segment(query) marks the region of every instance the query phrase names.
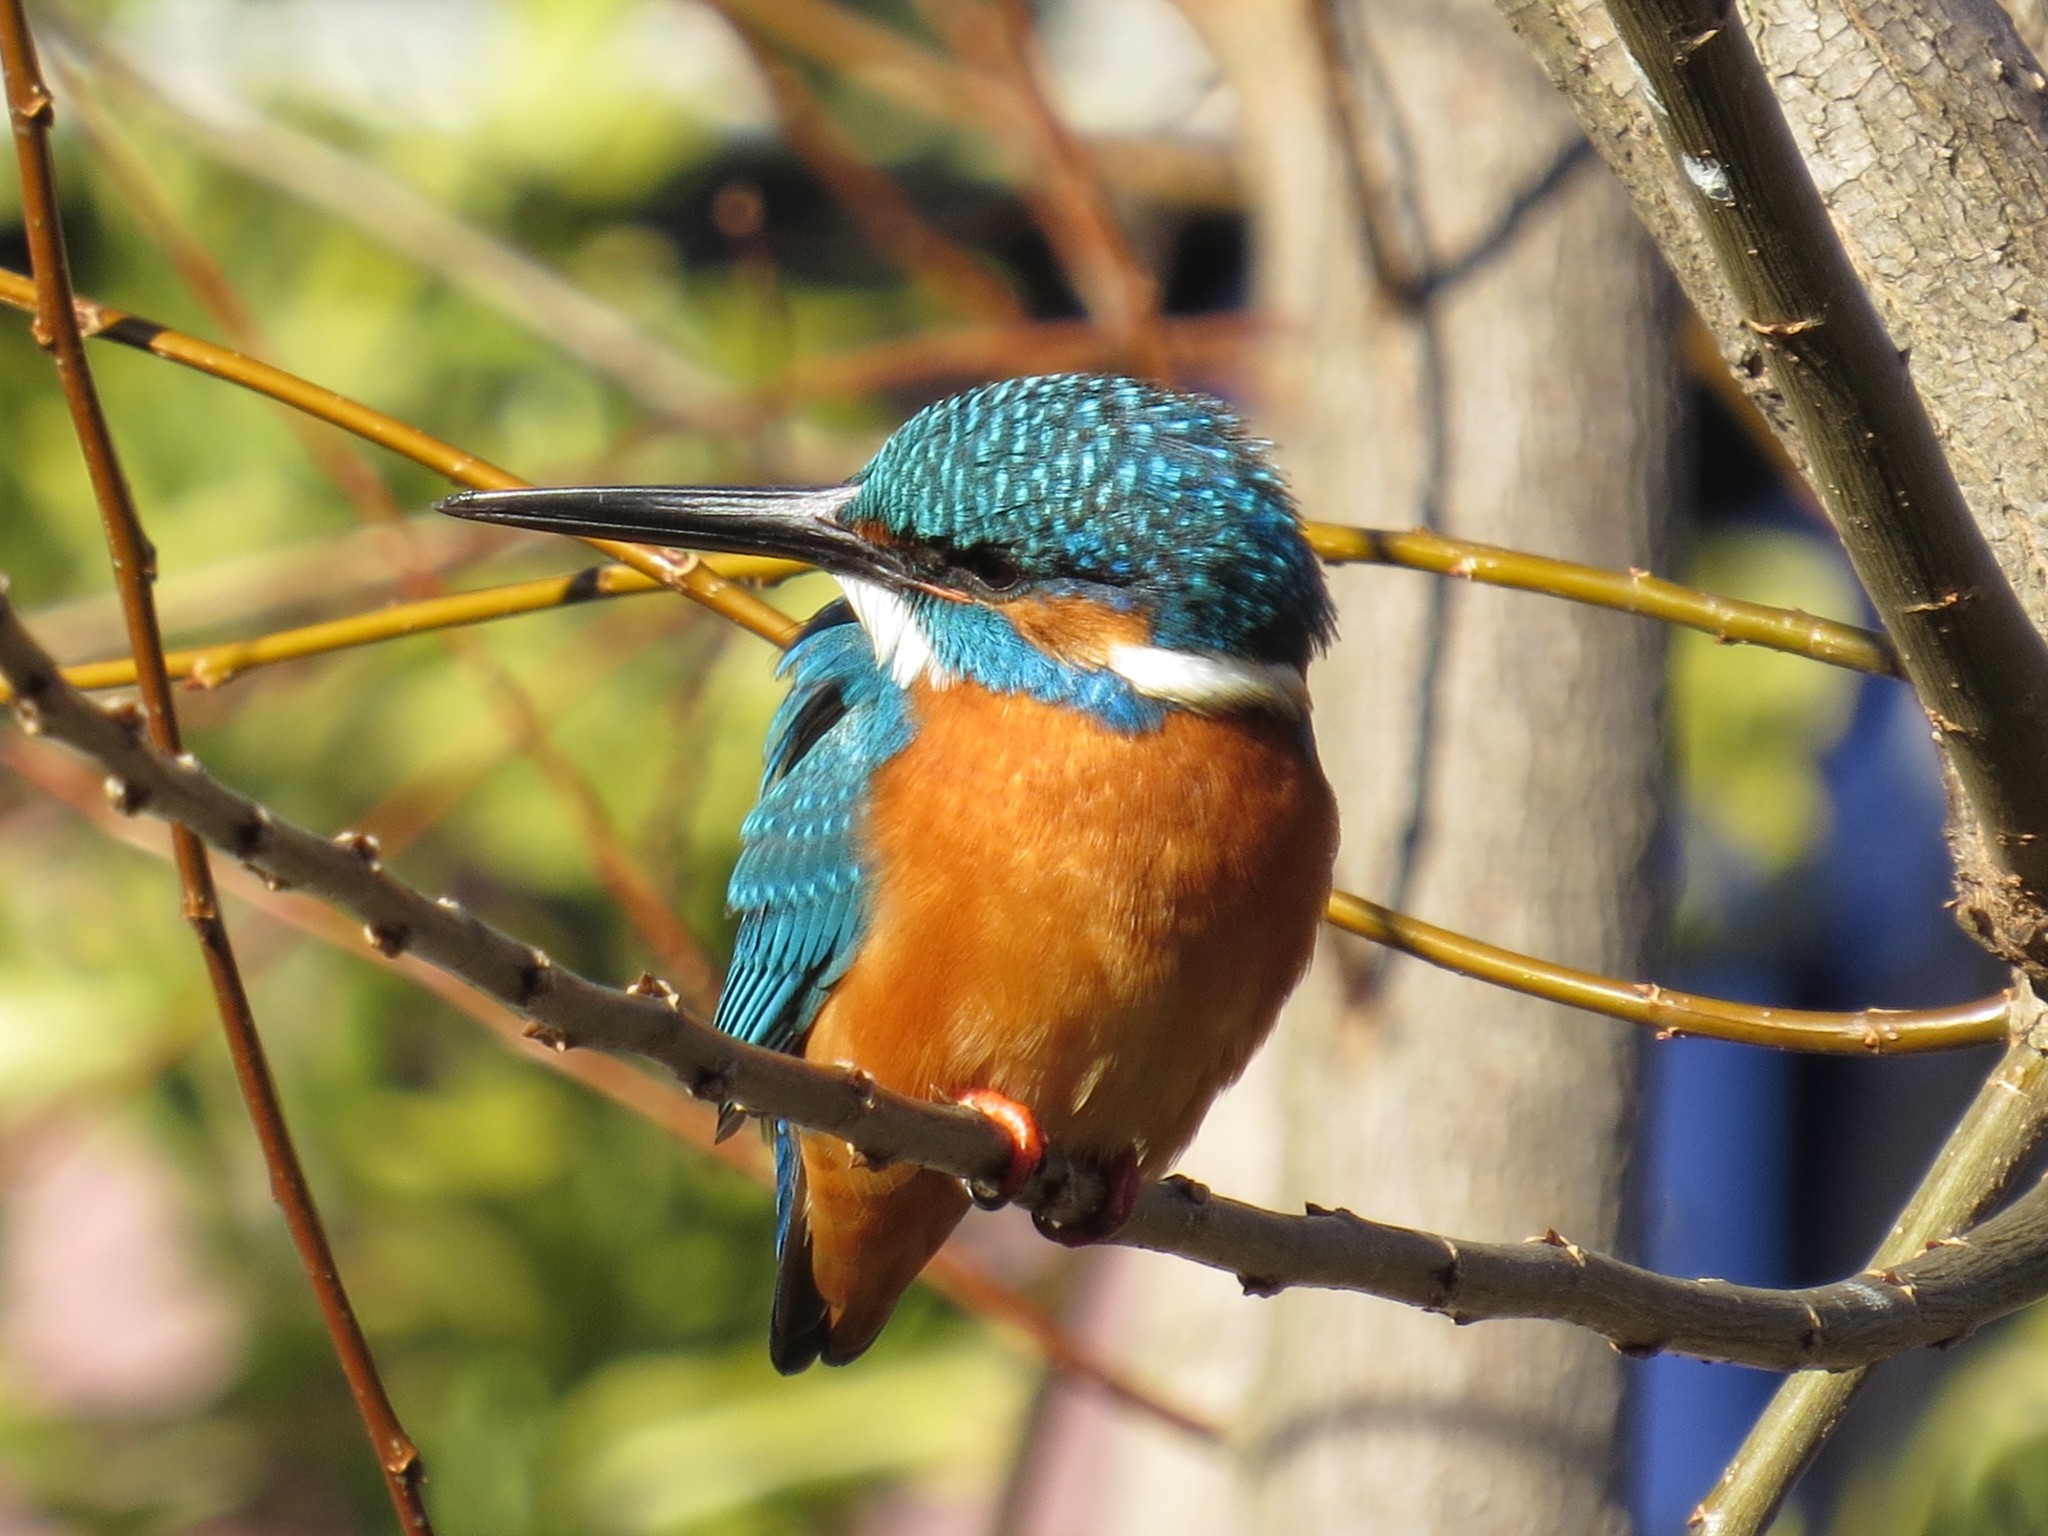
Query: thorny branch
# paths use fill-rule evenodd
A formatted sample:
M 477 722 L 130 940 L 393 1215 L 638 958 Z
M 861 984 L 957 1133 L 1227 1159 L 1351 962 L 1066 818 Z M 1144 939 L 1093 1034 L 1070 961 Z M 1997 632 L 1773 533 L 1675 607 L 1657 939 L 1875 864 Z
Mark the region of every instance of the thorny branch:
M 694 1151 L 758 1183 L 773 1185 L 772 1161 L 749 1139 L 717 1139 L 715 1114 L 673 1083 L 621 1059 L 594 1052 L 556 1052 L 523 1035 L 523 1022 L 501 1004 L 411 956 L 384 957 L 366 950 L 343 912 L 269 888 L 251 872 L 230 868 L 222 872 L 223 887 L 272 921 L 369 964 L 391 967 L 465 1015 L 508 1047 L 662 1128 Z M 1098 1388 L 1118 1401 L 1200 1440 L 1221 1442 L 1221 1427 L 1161 1395 L 1071 1333 L 1055 1316 L 972 1257 L 947 1246 L 920 1278 L 965 1311 L 1019 1333 L 1038 1351 L 1049 1369 Z M 162 857 L 165 851 L 152 830 L 121 819 L 106 805 L 88 764 L 64 762 L 17 742 L 0 742 L 0 763 L 68 806 L 102 832 L 146 853 Z
M 1554 1233 L 1520 1244 L 1465 1242 L 1320 1209 L 1289 1216 L 1218 1197 L 1182 1178 L 1148 1188 L 1118 1243 L 1173 1254 L 1235 1274 L 1256 1295 L 1302 1286 L 1362 1291 L 1464 1320 L 1541 1317 L 1598 1330 L 1628 1353 L 1672 1351 L 1774 1369 L 1847 1369 L 1917 1346 L 1947 1343 L 2048 1293 L 2048 1184 L 2037 1186 L 1995 1219 L 1900 1266 L 1805 1290 L 1782 1291 L 1660 1276 L 1580 1248 Z M 333 841 L 281 820 L 212 779 L 191 759 L 169 757 L 65 683 L 7 605 L 0 605 L 0 670 L 15 687 L 23 725 L 79 750 L 107 773 L 110 802 L 184 824 L 268 879 L 296 886 L 361 918 L 369 942 L 385 954 L 412 953 L 529 1018 L 533 1035 L 558 1048 L 593 1047 L 639 1053 L 670 1069 L 696 1096 L 733 1102 L 847 1140 L 871 1158 L 914 1162 L 984 1186 L 998 1182 L 1011 1157 L 1008 1139 L 973 1111 L 897 1095 L 863 1077 L 747 1046 L 686 1015 L 656 985 L 621 993 L 587 980 L 445 901 L 433 901 L 382 869 L 374 843 L 346 832 Z M 1104 1191 L 1100 1172 L 1053 1149 L 1019 1200 L 1054 1226 L 1094 1210 Z M 2033 1039 L 2048 1027 L 2030 1004 L 2014 1030 Z
M 142 696 L 142 724 L 155 751 L 178 755 L 180 738 L 151 588 L 156 558 L 133 503 L 89 365 L 74 302 L 50 143 L 53 101 L 40 71 L 22 0 L 0 3 L 0 59 L 17 158 L 36 295 L 36 340 L 51 354 L 100 513 Z M 420 1490 L 422 1459 L 391 1404 L 339 1273 L 288 1129 L 218 898 L 207 851 L 191 828 L 175 826 L 172 843 L 185 917 L 194 930 L 216 1001 L 240 1093 L 251 1119 L 277 1200 L 404 1531 L 431 1535 L 432 1528 Z

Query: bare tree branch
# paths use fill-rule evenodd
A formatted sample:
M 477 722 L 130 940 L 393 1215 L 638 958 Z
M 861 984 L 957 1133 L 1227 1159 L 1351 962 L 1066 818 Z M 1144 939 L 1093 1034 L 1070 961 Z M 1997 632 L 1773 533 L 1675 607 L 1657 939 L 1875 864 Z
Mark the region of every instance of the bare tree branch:
M 1949 1342 L 2048 1293 L 2048 1184 L 2036 1187 L 2000 1216 L 1896 1269 L 1787 1292 L 1663 1277 L 1580 1248 L 1553 1233 L 1523 1244 L 1465 1242 L 1322 1209 L 1288 1216 L 1221 1198 L 1182 1178 L 1146 1190 L 1129 1225 L 1113 1240 L 1233 1272 L 1258 1295 L 1299 1286 L 1361 1291 L 1468 1321 L 1511 1317 L 1556 1319 L 1601 1332 L 1627 1352 L 1673 1351 L 1774 1369 L 1849 1369 L 1912 1347 Z M 0 604 L 0 669 L 14 686 L 23 725 L 79 750 L 106 771 L 110 803 L 181 823 L 271 880 L 299 887 L 360 917 L 368 940 L 385 954 L 413 953 L 532 1020 L 532 1034 L 550 1044 L 637 1052 L 667 1067 L 698 1097 L 723 1099 L 845 1139 L 873 1159 L 912 1161 L 985 1187 L 997 1184 L 1012 1155 L 1008 1139 L 973 1111 L 893 1094 L 854 1072 L 834 1071 L 738 1042 L 687 1016 L 651 986 L 623 994 L 585 979 L 447 902 L 431 900 L 384 871 L 369 840 L 346 833 L 331 841 L 280 819 L 211 779 L 190 758 L 170 758 L 65 683 L 7 604 Z M 1094 1211 L 1104 1191 L 1100 1172 L 1053 1149 L 1019 1201 L 1055 1224 Z M 2015 1032 L 2048 1044 L 2040 1009 L 2030 1008 Z
M 50 139 L 54 102 L 44 82 L 22 0 L 0 3 L 0 63 L 19 170 L 23 211 L 36 292 L 36 341 L 50 353 L 97 504 L 141 691 L 141 725 L 154 749 L 168 756 L 181 752 L 180 735 L 152 590 L 156 560 L 118 456 L 86 352 L 74 299 Z M 433 1536 L 421 1490 L 423 1461 L 390 1400 L 344 1283 L 287 1124 L 233 944 L 220 907 L 209 854 L 193 828 L 174 824 L 171 834 L 183 914 L 198 943 L 236 1079 L 278 1205 L 403 1530 Z
M 252 872 L 231 868 L 220 872 L 223 888 L 275 923 L 365 963 L 394 970 L 462 1013 L 523 1059 L 534 1061 L 661 1128 L 694 1152 L 760 1185 L 773 1186 L 774 1172 L 765 1145 L 750 1138 L 718 1138 L 716 1114 L 671 1082 L 625 1060 L 595 1052 L 556 1052 L 523 1034 L 523 1022 L 499 1003 L 413 956 L 384 957 L 367 951 L 344 914 L 325 904 L 269 888 Z M 1071 1331 L 1050 1311 L 1013 1286 L 956 1242 L 944 1247 L 920 1278 L 964 1311 L 1028 1340 L 1049 1369 L 1100 1389 L 1116 1400 L 1200 1440 L 1220 1443 L 1225 1433 L 1216 1423 L 1161 1395 Z M 97 830 L 139 851 L 162 859 L 167 851 L 155 828 L 122 819 L 105 804 L 88 763 L 66 761 L 24 743 L 0 740 L 0 764 L 71 808 Z
M 1909 1054 L 1979 1045 L 2006 1038 L 2018 1008 L 2018 988 L 1944 1008 L 1829 1012 L 1747 1004 L 1597 975 L 1511 951 L 1428 923 L 1340 890 L 1331 894 L 1326 920 L 1335 926 L 1435 966 L 1503 988 L 1651 1028 L 1663 1039 L 1692 1036 L 1809 1053 L 1872 1055 Z
M 2007 959 L 2048 963 L 2042 924 L 2048 912 L 2048 775 L 2048 652 L 1973 520 L 1909 374 L 1840 243 L 1731 0 L 1615 0 L 1611 9 L 1670 152 L 1684 171 L 1695 213 L 1799 432 L 1827 509 L 1958 774 L 1993 859 L 2023 885 L 1987 899 L 1986 938 Z
M 1999 1067 L 1988 1077 L 1913 1198 L 1874 1255 L 1872 1269 L 1901 1264 L 1979 1219 L 2006 1189 L 2018 1169 L 2048 1131 L 2048 1058 L 2038 1029 L 2015 1034 Z M 1689 1527 L 1705 1536 L 1763 1536 L 1788 1492 L 1823 1443 L 1867 1376 L 1868 1367 L 1840 1373 L 1798 1375 L 1783 1383 L 1718 1482 L 1693 1514 Z M 2027 992 L 2024 1007 L 2039 1008 Z

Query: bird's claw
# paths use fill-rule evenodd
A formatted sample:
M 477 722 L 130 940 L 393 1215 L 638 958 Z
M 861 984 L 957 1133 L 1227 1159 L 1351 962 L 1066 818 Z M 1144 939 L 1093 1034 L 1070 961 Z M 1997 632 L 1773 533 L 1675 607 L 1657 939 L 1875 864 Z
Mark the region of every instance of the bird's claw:
M 1033 1113 L 1024 1105 L 992 1089 L 973 1089 L 959 1095 L 954 1102 L 979 1112 L 1007 1136 L 1011 1147 L 1010 1162 L 999 1184 L 970 1183 L 970 1192 L 978 1205 L 990 1210 L 1006 1204 L 1018 1194 L 1043 1162 L 1046 1143 Z
M 1041 1211 L 1032 1213 L 1034 1223 L 1042 1235 L 1067 1247 L 1085 1247 L 1112 1238 L 1131 1218 L 1141 1186 L 1136 1149 L 1126 1148 L 1102 1168 L 1104 1186 L 1101 1201 L 1091 1209 L 1066 1218 Z

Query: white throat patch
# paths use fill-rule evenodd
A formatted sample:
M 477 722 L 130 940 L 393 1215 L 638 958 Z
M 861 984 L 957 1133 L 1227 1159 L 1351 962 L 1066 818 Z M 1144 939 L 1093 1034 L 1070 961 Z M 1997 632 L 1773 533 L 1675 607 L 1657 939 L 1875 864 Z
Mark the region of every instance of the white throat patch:
M 1125 642 L 1112 643 L 1103 664 L 1140 694 L 1205 716 L 1260 709 L 1297 720 L 1310 711 L 1306 682 L 1300 671 L 1284 663 L 1259 663 Z M 929 635 L 904 597 L 874 582 L 839 576 L 840 585 L 853 612 L 865 630 L 879 662 L 898 686 L 907 688 L 920 679 L 935 689 L 954 683 L 956 676 L 936 660 Z
M 1262 708 L 1297 720 L 1308 714 L 1309 702 L 1305 679 L 1299 671 L 1284 663 L 1257 663 L 1151 646 L 1119 642 L 1109 647 L 1108 668 L 1126 680 L 1140 694 L 1184 707 L 1198 714 L 1211 715 Z
M 900 595 L 872 582 L 840 576 L 837 580 L 849 604 L 867 634 L 878 659 L 897 686 L 907 688 L 921 676 L 934 688 L 948 686 L 954 678 L 936 661 L 928 636 L 907 602 Z

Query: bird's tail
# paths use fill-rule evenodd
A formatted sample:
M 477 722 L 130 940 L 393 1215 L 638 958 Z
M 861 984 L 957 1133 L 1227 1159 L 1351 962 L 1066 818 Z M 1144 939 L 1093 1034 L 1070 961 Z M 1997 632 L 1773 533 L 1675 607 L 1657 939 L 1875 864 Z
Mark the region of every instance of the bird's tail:
M 813 1276 L 812 1242 L 807 1209 L 807 1183 L 796 1135 L 786 1124 L 777 1123 L 774 1135 L 778 1207 L 777 1266 L 769 1333 L 769 1355 L 775 1370 L 786 1376 L 803 1371 L 827 1353 L 831 1339 L 828 1309 Z
M 769 1345 L 771 1361 L 782 1374 L 793 1374 L 816 1362 L 840 1366 L 858 1357 L 873 1343 L 901 1296 L 964 1215 L 970 1200 L 957 1179 L 907 1165 L 874 1170 L 860 1165 L 846 1144 L 833 1138 L 804 1136 L 780 1129 L 777 1136 L 778 1192 L 782 1215 Z

